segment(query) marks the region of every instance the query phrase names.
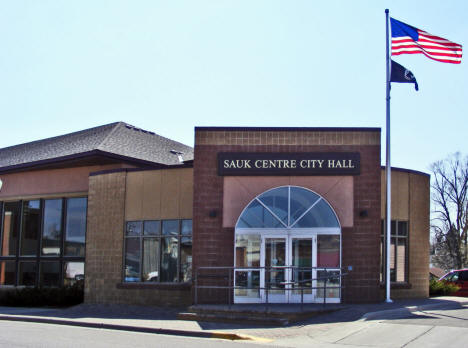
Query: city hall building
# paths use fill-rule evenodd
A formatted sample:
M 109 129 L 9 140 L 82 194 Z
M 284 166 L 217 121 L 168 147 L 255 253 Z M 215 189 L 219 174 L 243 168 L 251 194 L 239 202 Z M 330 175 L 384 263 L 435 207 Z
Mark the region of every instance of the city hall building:
M 118 122 L 65 135 L 0 149 L 0 294 L 11 289 L 28 286 L 53 287 L 84 282 L 85 303 L 121 303 L 147 305 L 186 305 L 194 303 L 378 302 L 384 298 L 384 256 L 385 168 L 381 167 L 381 133 L 379 128 L 271 128 L 195 127 L 195 147 L 193 148 L 124 123 Z M 392 168 L 392 217 L 390 262 L 392 298 L 428 297 L 429 238 L 429 175 L 406 169 Z

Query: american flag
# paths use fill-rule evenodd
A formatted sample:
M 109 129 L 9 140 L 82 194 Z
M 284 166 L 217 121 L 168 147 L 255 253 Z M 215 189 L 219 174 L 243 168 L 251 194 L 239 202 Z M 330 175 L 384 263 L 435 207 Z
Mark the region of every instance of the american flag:
M 461 62 L 462 54 L 462 46 L 458 44 L 437 36 L 435 36 L 424 31 L 394 19 L 390 17 L 392 36 L 392 42 L 391 49 L 392 55 L 411 54 L 422 54 L 431 59 L 441 62 L 458 64 Z

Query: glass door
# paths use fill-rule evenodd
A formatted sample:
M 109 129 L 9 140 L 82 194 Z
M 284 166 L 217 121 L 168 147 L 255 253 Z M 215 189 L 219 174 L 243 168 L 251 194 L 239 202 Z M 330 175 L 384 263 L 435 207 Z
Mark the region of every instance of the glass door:
M 284 290 L 288 286 L 287 281 L 289 272 L 286 266 L 287 264 L 287 238 L 273 237 L 266 237 L 263 239 L 264 253 L 264 277 L 263 281 L 265 290 L 263 292 L 263 302 L 280 303 L 287 302 L 287 291 Z
M 292 266 L 290 279 L 291 287 L 289 302 L 309 302 L 313 302 L 315 295 L 315 291 L 314 289 L 316 281 L 316 270 L 311 268 L 316 266 L 316 260 L 313 255 L 316 255 L 315 238 L 290 238 L 291 254 L 291 260 L 290 265 Z
M 340 235 L 307 235 L 303 232 L 299 233 L 293 233 L 285 231 L 284 234 L 270 234 L 262 236 L 260 259 L 261 259 L 260 286 L 263 290 L 260 291 L 260 302 L 279 303 L 304 303 L 323 302 L 326 295 L 326 303 L 340 303 Z
M 262 291 L 262 302 L 277 303 L 301 302 L 301 298 L 304 302 L 313 302 L 316 294 L 314 289 L 315 285 L 316 271 L 310 268 L 316 267 L 316 246 L 315 244 L 316 238 L 308 238 L 285 236 L 264 236 L 262 239 L 262 262 L 264 269 L 261 279 L 262 288 L 266 289 Z

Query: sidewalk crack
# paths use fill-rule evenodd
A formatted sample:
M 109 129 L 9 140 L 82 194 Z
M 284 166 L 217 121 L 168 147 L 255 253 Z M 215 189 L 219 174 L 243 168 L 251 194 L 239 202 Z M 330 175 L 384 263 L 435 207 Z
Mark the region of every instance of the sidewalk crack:
M 363 327 L 359 329 L 358 330 L 351 333 L 346 336 L 341 338 L 338 340 L 332 343 L 334 343 L 334 344 L 339 342 L 350 337 L 351 336 L 352 336 L 368 328 L 369 327 L 368 325 L 365 327 Z

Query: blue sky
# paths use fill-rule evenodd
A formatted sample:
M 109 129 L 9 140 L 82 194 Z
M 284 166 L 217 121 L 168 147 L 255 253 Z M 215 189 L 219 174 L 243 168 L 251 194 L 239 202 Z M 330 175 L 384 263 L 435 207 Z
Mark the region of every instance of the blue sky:
M 467 1 L 455 1 L 275 1 L 271 0 L 203 1 L 86 1 L 0 1 L 0 46 L 0 119 L 2 123 L 0 148 L 63 134 L 117 121 L 122 121 L 193 146 L 193 126 L 382 127 L 382 164 L 385 160 L 385 8 L 389 8 L 392 17 L 468 47 Z M 428 172 L 431 163 L 457 151 L 467 154 L 468 123 L 464 120 L 468 109 L 467 58 L 459 65 L 439 63 L 419 55 L 408 55 L 394 58 L 415 74 L 421 89 L 417 93 L 411 84 L 393 84 L 391 97 L 392 137 L 392 165 Z

